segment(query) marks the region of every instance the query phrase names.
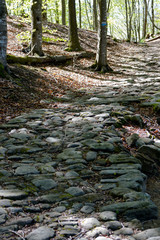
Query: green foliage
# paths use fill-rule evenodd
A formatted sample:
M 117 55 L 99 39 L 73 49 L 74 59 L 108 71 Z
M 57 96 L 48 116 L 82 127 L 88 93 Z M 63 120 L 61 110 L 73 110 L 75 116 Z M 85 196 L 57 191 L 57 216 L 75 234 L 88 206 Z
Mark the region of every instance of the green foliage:
M 107 19 L 108 23 L 107 28 L 108 34 L 118 39 L 129 39 L 132 41 L 139 41 L 143 44 L 144 39 L 141 40 L 143 33 L 143 23 L 144 19 L 143 15 L 144 9 L 144 0 L 127 0 L 127 5 L 128 13 L 126 13 L 126 6 L 124 0 L 111 0 Z M 16 0 L 14 1 L 10 0 L 6 0 L 7 7 L 9 15 L 13 15 L 16 16 L 21 17 L 21 23 L 31 22 L 31 11 L 30 0 Z M 56 21 L 61 24 L 62 20 L 62 10 L 61 1 L 55 0 L 43 0 L 42 12 L 47 14 L 47 19 L 49 22 L 56 23 Z M 85 29 L 93 29 L 93 1 L 81 0 L 81 21 L 82 19 L 81 27 Z M 154 0 L 154 15 L 155 25 L 158 26 L 160 25 L 160 4 L 159 0 Z M 18 35 L 18 39 L 22 42 L 29 42 L 29 36 L 26 36 L 27 34 L 22 33 L 22 37 Z M 152 24 L 151 19 L 148 15 L 147 29 L 147 33 L 152 33 Z M 80 14 L 79 2 L 80 1 L 76 0 L 77 24 L 79 28 L 79 12 Z M 152 17 L 152 10 L 151 1 L 148 1 L 148 12 Z M 55 30 L 51 30 L 44 27 L 43 32 L 45 33 L 54 34 Z M 130 38 L 127 33 L 127 16 L 129 25 L 131 23 L 130 27 L 131 31 Z M 66 22 L 68 26 L 68 12 L 66 11 Z M 158 32 L 158 29 L 155 28 L 155 36 Z M 66 9 L 67 11 L 67 0 L 66 2 Z M 56 41 L 61 41 L 60 39 Z
M 17 40 L 21 43 L 25 43 L 29 44 L 29 43 L 31 39 L 31 35 L 30 31 L 24 31 L 26 32 L 22 32 L 16 35 Z
M 57 32 L 57 30 L 53 29 L 49 29 L 45 27 L 42 27 L 43 34 L 44 33 L 46 33 L 53 34 Z
M 43 41 L 48 42 L 64 42 L 68 40 L 62 38 L 58 38 L 44 37 L 43 35 L 42 39 Z

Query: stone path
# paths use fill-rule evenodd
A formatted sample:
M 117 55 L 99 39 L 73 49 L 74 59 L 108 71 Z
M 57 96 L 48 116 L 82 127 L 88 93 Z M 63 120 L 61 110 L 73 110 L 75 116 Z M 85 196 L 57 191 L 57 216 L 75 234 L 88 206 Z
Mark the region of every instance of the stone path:
M 131 103 L 136 102 L 140 103 L 143 99 L 143 105 L 150 105 L 156 102 L 156 106 L 159 106 L 159 87 L 160 83 L 159 70 L 159 54 L 155 55 L 155 43 L 148 48 L 148 53 L 140 52 L 138 48 L 133 57 L 132 53 L 121 58 L 121 69 L 125 69 L 124 74 L 124 79 L 120 78 L 110 81 L 104 81 L 102 86 L 96 88 L 88 94 L 78 98 L 71 93 L 67 95 L 67 102 L 57 109 L 41 109 L 19 116 L 0 126 L 0 180 L 1 184 L 0 193 L 0 239 L 22 239 L 31 240 L 66 239 L 89 240 L 93 239 L 100 240 L 147 240 L 160 240 L 160 227 L 143 231 L 141 221 L 153 219 L 158 217 L 158 209 L 146 192 L 147 175 L 143 173 L 143 169 L 147 171 L 156 170 L 156 163 L 153 167 L 153 161 L 157 163 L 160 158 L 160 145 L 155 141 L 149 138 L 141 138 L 135 135 L 127 139 L 128 146 L 133 144 L 139 148 L 137 157 L 133 157 L 124 146 L 122 139 L 124 130 L 122 126 L 131 122 L 141 127 L 145 126 L 141 116 L 136 114 Z

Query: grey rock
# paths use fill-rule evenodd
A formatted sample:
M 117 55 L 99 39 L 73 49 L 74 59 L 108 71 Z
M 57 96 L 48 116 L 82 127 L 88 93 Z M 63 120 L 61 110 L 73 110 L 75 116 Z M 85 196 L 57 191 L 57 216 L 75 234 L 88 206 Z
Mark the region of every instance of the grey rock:
M 58 206 L 60 207 L 53 208 L 53 211 L 61 213 L 66 211 L 66 207 L 64 206 Z
M 100 175 L 104 176 L 102 175 L 113 176 L 118 176 L 123 175 L 130 172 L 131 174 L 134 173 L 140 173 L 140 171 L 135 169 L 127 169 L 121 170 L 117 169 L 111 170 L 113 169 L 106 169 L 108 170 L 104 170 L 100 171 Z
M 7 150 L 7 148 L 1 147 L 0 148 L 0 157 L 5 156 L 5 154 Z
M 140 147 L 138 150 L 138 154 L 148 159 L 159 160 L 160 160 L 160 148 L 157 147 L 152 145 L 147 145 Z
M 82 155 L 81 151 L 76 151 L 75 149 L 71 148 L 67 149 L 65 149 L 62 153 L 58 154 L 57 158 L 62 160 L 73 159 L 82 159 Z
M 22 117 L 17 117 L 15 118 L 14 118 L 8 121 L 9 124 L 13 124 L 22 123 L 26 123 L 27 121 L 28 120 Z
M 21 227 L 32 225 L 34 221 L 33 220 L 31 217 L 22 217 L 24 218 L 19 218 L 15 220 L 8 222 L 6 223 L 9 225 L 17 225 Z
M 114 232 L 114 234 L 118 235 L 122 234 L 123 235 L 132 235 L 133 234 L 133 230 L 130 228 L 123 227 L 125 228 L 121 228 L 121 229 Z
M 11 205 L 11 200 L 7 199 L 1 199 L 0 202 L 0 207 L 11 207 L 12 203 Z
M 104 184 L 95 184 L 95 188 L 98 189 L 104 190 L 108 190 L 112 189 L 116 187 L 116 184 L 114 183 L 108 183 Z
M 100 220 L 107 221 L 113 221 L 117 219 L 116 213 L 115 212 L 107 211 L 103 211 L 105 212 L 101 212 L 99 215 Z
M 7 219 L 6 214 L 0 214 L 0 225 L 5 223 Z
M 83 206 L 80 210 L 82 213 L 89 214 L 93 212 L 95 210 L 94 207 L 86 205 L 87 206 Z
M 160 240 L 160 236 L 156 236 L 158 237 L 153 237 L 147 239 L 149 240 Z
M 54 211 L 56 212 L 51 212 L 45 213 L 45 215 L 50 217 L 51 218 L 56 218 L 62 215 L 61 214 L 61 213 Z
M 19 153 L 23 154 L 25 153 L 29 154 L 39 152 L 43 150 L 43 149 L 38 147 L 24 146 L 26 145 L 16 146 L 13 145 L 9 147 L 7 153 L 10 154 L 15 154 Z
M 55 169 L 48 163 L 44 164 L 46 165 L 40 165 L 38 169 L 39 169 L 39 171 L 43 174 L 50 173 L 54 173 L 55 171 Z
M 126 202 L 116 203 L 106 206 L 101 207 L 100 210 L 101 211 L 111 211 L 119 213 L 117 214 L 122 214 L 127 217 L 128 221 L 129 220 L 136 218 L 140 220 L 145 220 L 154 219 L 158 217 L 157 208 L 155 204 L 152 201 L 148 200 L 145 200 L 141 201 L 136 201 Z
M 134 235 L 132 236 L 137 240 L 145 240 L 152 237 L 156 237 L 160 236 L 160 228 L 154 228 L 152 229 L 148 229 L 144 231 Z
M 110 191 L 110 194 L 116 197 L 123 197 L 125 194 L 135 192 L 134 190 L 127 188 L 116 187 Z
M 60 236 L 64 236 L 67 237 L 77 235 L 79 232 L 79 230 L 74 228 L 73 230 L 70 226 L 70 228 L 66 229 L 68 228 L 65 229 L 60 231 Z
M 130 136 L 126 138 L 126 141 L 129 147 L 130 146 L 131 147 L 132 145 L 132 147 L 136 145 L 136 141 L 139 139 L 139 135 L 134 133 L 135 134 L 133 134 Z
M 71 187 L 65 190 L 65 192 L 66 192 L 73 196 L 81 196 L 85 194 L 83 190 L 81 188 L 77 187 Z
M 151 174 L 155 172 L 155 171 L 158 172 L 158 168 L 155 163 L 160 161 L 160 148 L 157 147 L 153 145 L 144 145 L 139 148 L 137 153 L 137 157 L 141 159 L 142 164 L 142 168 L 144 172 Z
M 110 155 L 108 159 L 110 163 L 111 162 L 112 164 L 116 164 L 119 163 L 117 164 L 121 163 L 119 164 L 126 163 L 130 163 L 141 164 L 141 161 L 138 159 L 134 157 L 131 156 L 131 155 L 121 152 L 123 153 L 115 154 Z
M 143 191 L 144 189 L 143 190 L 143 185 L 142 185 L 139 183 L 132 180 L 133 181 L 127 181 L 124 180 L 117 182 L 117 186 L 121 188 L 128 188 L 132 189 L 136 191 Z
M 142 117 L 138 114 L 134 114 L 136 115 L 125 115 L 124 117 L 127 122 L 132 122 L 132 123 L 137 125 L 141 127 L 142 129 L 144 125 L 144 123 Z
M 97 152 L 92 151 L 88 151 L 90 152 L 87 152 L 86 156 L 86 160 L 89 161 L 94 161 L 97 157 Z
M 28 165 L 23 165 L 19 167 L 15 170 L 15 175 L 24 175 L 35 174 L 39 174 L 39 172 L 34 166 Z
M 52 229 L 46 226 L 41 226 L 43 227 L 40 227 L 34 230 L 26 236 L 26 239 L 29 240 L 48 240 L 52 238 L 53 236 L 54 238 L 55 233 L 56 232 Z
M 127 193 L 123 195 L 124 200 L 129 201 L 136 201 L 150 199 L 150 195 L 146 193 L 142 192 L 130 192 L 132 193 Z
M 97 240 L 113 240 L 113 238 L 106 237 L 108 238 L 101 236 L 98 237 L 94 239 Z
M 0 197 L 5 198 L 7 198 L 13 200 L 19 200 L 27 197 L 27 193 L 24 192 L 19 190 L 13 189 L 9 190 L 0 190 Z
M 105 224 L 106 227 L 111 230 L 114 231 L 122 228 L 122 223 L 118 221 L 107 221 Z
M 57 185 L 57 183 L 52 179 L 34 179 L 32 182 L 34 185 L 42 190 L 49 190 L 56 187 Z
M 89 230 L 100 225 L 100 223 L 97 219 L 92 217 L 93 218 L 86 218 L 82 220 L 81 221 L 80 223 L 83 228 L 87 230 Z
M 15 213 L 23 212 L 23 209 L 19 207 L 9 207 L 7 210 L 12 214 L 17 214 Z
M 63 169 L 65 170 L 69 170 L 80 171 L 84 169 L 87 169 L 87 166 L 81 163 L 76 163 L 71 165 L 70 165 L 67 167 Z
M 109 234 L 109 230 L 108 232 L 107 228 L 103 227 L 97 227 L 93 229 L 92 230 L 87 232 L 86 236 L 90 238 L 92 238 L 96 237 L 100 235 L 105 235 L 105 236 Z
M 79 177 L 79 174 L 77 172 L 73 171 L 68 171 L 67 173 L 66 171 L 65 177 L 68 178 L 74 178 Z

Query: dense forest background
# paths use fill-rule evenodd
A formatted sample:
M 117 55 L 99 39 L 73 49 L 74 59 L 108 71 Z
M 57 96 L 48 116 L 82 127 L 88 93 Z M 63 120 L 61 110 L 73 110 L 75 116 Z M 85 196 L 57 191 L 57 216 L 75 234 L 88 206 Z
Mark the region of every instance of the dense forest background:
M 107 26 L 108 34 L 115 38 L 138 42 L 141 41 L 143 42 L 146 37 L 154 36 L 156 34 L 160 31 L 160 4 L 159 0 L 118 0 L 120 1 L 112 0 L 107 0 Z M 97 30 L 97 0 L 76 0 L 77 25 L 80 28 L 91 30 Z M 59 1 L 57 0 L 43 0 L 43 19 L 53 23 L 68 25 L 69 21 L 68 10 L 68 1 L 64 0 Z M 31 21 L 30 0 L 18 0 L 14 1 L 8 0 L 6 2 L 9 15 L 15 15 L 20 16 L 25 18 L 25 21 Z M 27 37 L 29 33 L 27 31 L 26 33 L 22 33 L 23 37 Z

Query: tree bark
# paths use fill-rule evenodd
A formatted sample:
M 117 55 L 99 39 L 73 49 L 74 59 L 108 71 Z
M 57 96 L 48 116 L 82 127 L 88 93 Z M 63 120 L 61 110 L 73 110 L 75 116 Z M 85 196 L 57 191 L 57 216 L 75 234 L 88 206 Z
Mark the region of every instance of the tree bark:
M 147 0 L 144 0 L 144 12 L 143 25 L 143 38 L 147 37 L 146 36 L 147 30 L 147 19 L 148 11 Z
M 125 6 L 126 20 L 126 24 L 127 36 L 127 40 L 130 41 L 129 29 L 129 25 L 128 12 L 128 4 L 127 0 L 125 0 Z
M 56 8 L 55 14 L 56 12 L 55 16 L 56 24 L 59 24 L 59 7 L 58 0 L 56 0 L 55 4 Z
M 155 33 L 155 28 L 154 24 L 155 26 L 154 21 L 154 0 L 152 0 L 151 3 L 152 19 L 152 33 L 153 37 Z
M 75 4 L 75 0 L 68 0 L 69 14 L 69 35 L 68 48 L 65 50 L 72 51 L 78 51 L 82 50 L 82 49 L 79 42 L 77 27 L 76 14 Z
M 4 71 L 4 70 L 8 72 L 9 72 L 9 69 L 7 65 L 7 59 L 6 55 L 7 47 L 7 19 L 6 21 L 7 12 L 5 0 L 1 0 L 0 3 L 0 74 L 1 76 L 5 76 Z
M 107 63 L 107 46 L 106 35 L 107 31 L 106 14 L 106 0 L 98 0 L 99 19 L 98 22 L 98 43 L 97 47 L 96 62 L 96 70 L 100 71 L 104 73 L 105 72 L 112 71 L 112 70 Z
M 97 0 L 93 0 L 93 29 L 97 31 L 98 30 L 98 26 L 97 13 Z
M 88 13 L 87 0 L 85 0 L 85 7 L 87 20 L 89 25 L 89 29 L 91 29 L 91 26 L 89 17 Z
M 65 0 L 61 0 L 62 12 L 62 25 L 66 25 L 66 5 Z
M 37 55 L 41 56 L 45 55 L 44 54 L 42 50 L 42 0 L 32 0 L 31 12 L 32 18 L 32 25 L 31 42 L 31 55 L 37 54 Z

